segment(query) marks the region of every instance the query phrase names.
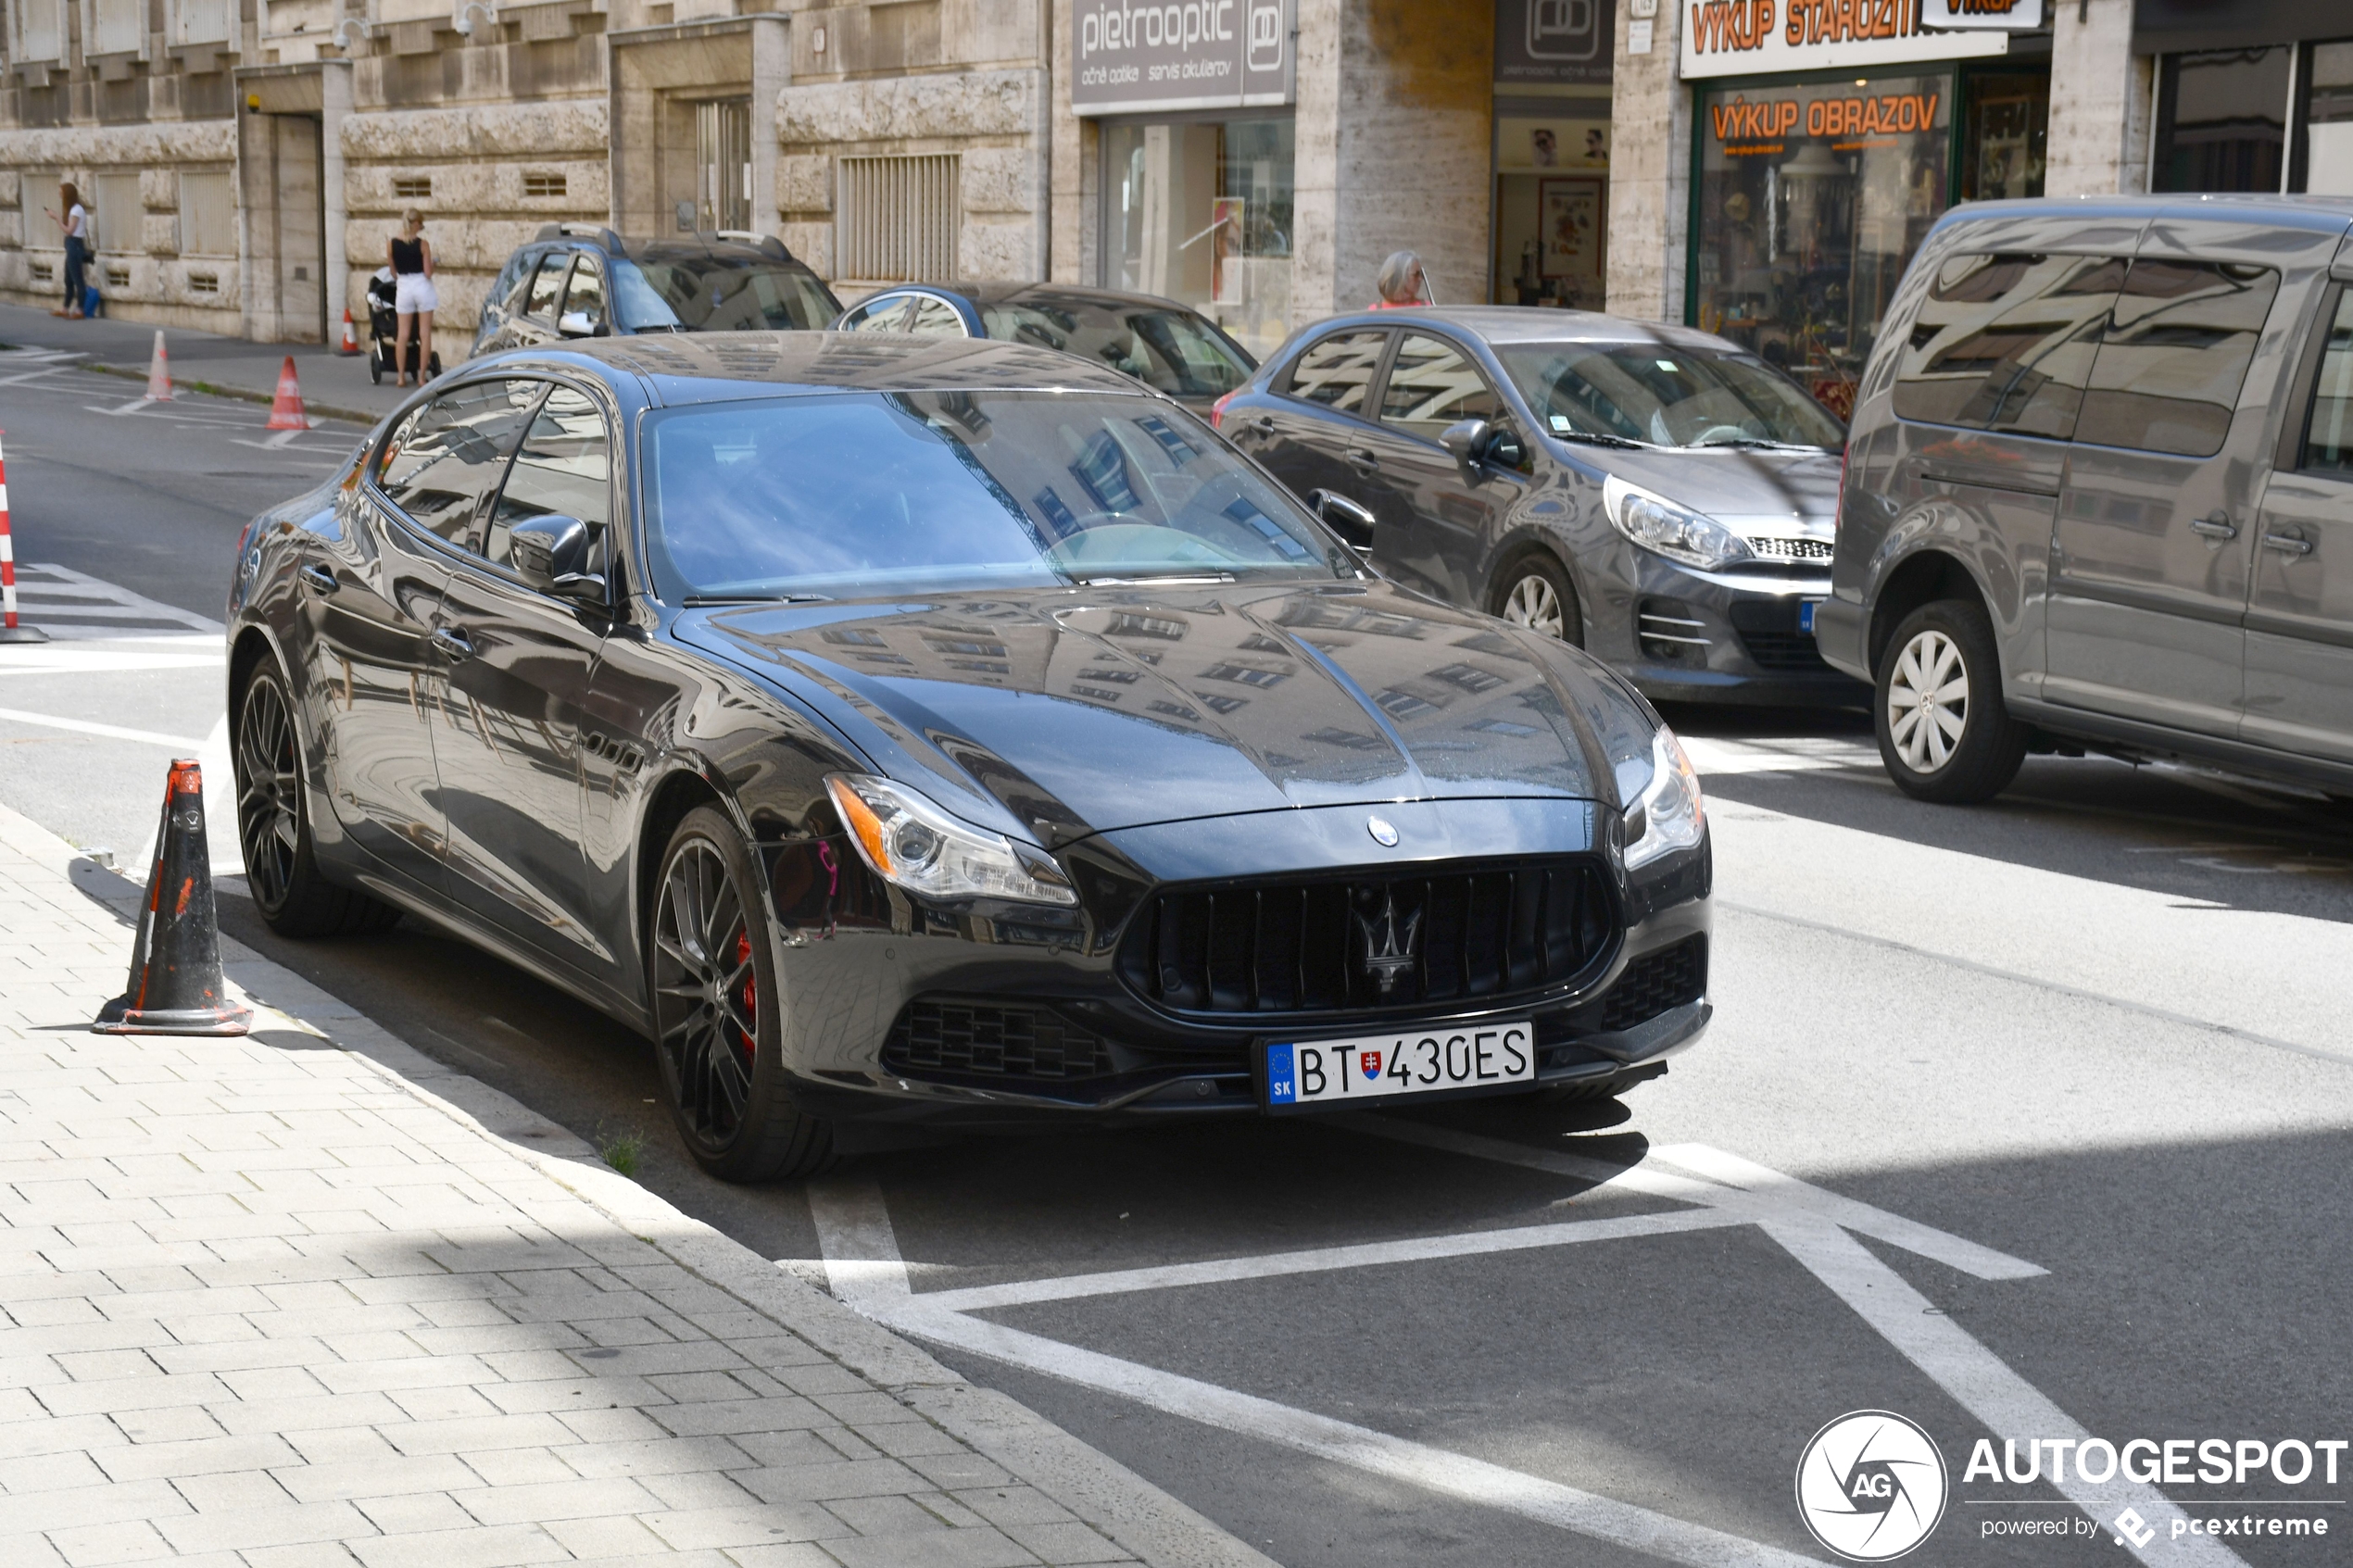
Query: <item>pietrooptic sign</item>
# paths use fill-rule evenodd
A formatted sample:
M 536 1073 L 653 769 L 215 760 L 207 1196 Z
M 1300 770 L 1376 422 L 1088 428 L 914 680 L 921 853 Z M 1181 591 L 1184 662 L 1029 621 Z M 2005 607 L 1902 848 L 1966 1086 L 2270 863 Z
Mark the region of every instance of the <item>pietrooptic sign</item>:
M 1080 116 L 1288 105 L 1293 101 L 1295 0 L 1074 0 L 1070 31 L 1073 110 Z
M 1987 29 L 1950 32 L 1930 25 L 1923 16 L 1924 6 L 1960 10 L 1971 0 L 1681 0 L 1680 75 L 1692 78 L 1868 66 L 2006 54 L 2007 32 Z M 2015 0 L 2019 9 L 2040 0 Z

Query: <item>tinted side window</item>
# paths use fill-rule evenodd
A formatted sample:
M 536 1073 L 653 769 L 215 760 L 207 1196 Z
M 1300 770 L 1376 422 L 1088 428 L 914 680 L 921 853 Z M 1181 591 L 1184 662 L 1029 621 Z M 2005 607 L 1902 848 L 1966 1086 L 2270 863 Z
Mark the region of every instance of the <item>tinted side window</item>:
M 510 310 L 519 309 L 521 306 L 520 293 L 525 278 L 532 270 L 537 259 L 537 252 L 518 252 L 510 258 L 492 285 L 487 297 L 491 303 Z
M 2338 297 L 2316 378 L 2298 468 L 2306 470 L 2353 476 L 2353 291 L 2347 291 Z
M 882 301 L 871 306 L 861 306 L 847 322 L 845 330 L 867 332 L 898 332 L 905 330 L 903 323 L 909 308 L 909 301 L 904 295 Z
M 577 517 L 600 532 L 610 518 L 610 466 L 607 432 L 598 409 L 587 396 L 571 387 L 556 386 L 529 425 L 485 532 L 482 554 L 497 565 L 512 569 L 508 539 L 513 523 L 532 517 L 556 515 Z
M 2122 259 L 2065 256 L 1982 255 L 1948 258 L 1917 317 L 1902 356 L 1893 400 L 1895 413 L 1905 419 L 2063 439 L 2073 432 L 2102 329 L 2128 269 Z
M 1287 390 L 1290 395 L 1348 412 L 1365 415 L 1368 391 L 1388 340 L 1388 332 L 1372 331 L 1338 333 L 1311 345 L 1300 356 L 1289 371 Z
M 900 329 L 918 334 L 960 337 L 967 335 L 963 317 L 954 307 L 942 299 L 920 295 L 915 301 L 912 323 Z
M 586 315 L 592 327 L 604 324 L 607 319 L 604 284 L 600 268 L 592 260 L 584 257 L 576 264 L 563 305 L 564 313 L 581 312 Z
M 560 251 L 547 256 L 542 262 L 533 280 L 524 309 L 526 315 L 553 320 L 565 273 L 571 259 L 569 253 Z
M 2080 442 L 2201 458 L 2219 452 L 2230 427 L 2239 391 L 2279 284 L 2279 274 L 2271 268 L 2140 258 L 2131 268 L 2095 363 L 2075 437 Z
M 1502 404 L 1478 368 L 1459 346 L 1433 337 L 1409 333 L 1402 340 L 1384 387 L 1380 414 L 1381 420 L 1433 440 L 1447 427 L 1464 419 L 1495 420 L 1502 412 Z
M 481 499 L 497 486 L 532 411 L 547 386 L 543 382 L 493 381 L 467 385 L 435 398 L 409 417 L 396 433 L 380 460 L 377 483 L 386 495 L 417 525 L 460 547 L 468 546 L 472 521 Z

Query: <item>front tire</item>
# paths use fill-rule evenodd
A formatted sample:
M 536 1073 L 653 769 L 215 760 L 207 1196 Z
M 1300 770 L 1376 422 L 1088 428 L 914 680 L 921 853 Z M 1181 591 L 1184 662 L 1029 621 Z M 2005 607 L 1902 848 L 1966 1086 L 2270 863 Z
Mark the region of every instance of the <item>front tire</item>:
M 296 939 L 373 934 L 392 927 L 401 911 L 365 894 L 329 882 L 320 871 L 315 853 L 295 707 L 284 679 L 267 657 L 249 674 L 239 707 L 233 754 L 237 834 L 245 866 L 248 888 L 262 920 L 279 935 Z
M 1551 554 L 1538 548 L 1513 558 L 1496 576 L 1491 597 L 1490 612 L 1504 620 L 1574 646 L 1582 646 L 1582 621 L 1576 595 L 1564 569 Z
M 1982 607 L 1970 600 L 1940 600 L 1919 607 L 1901 622 L 1887 646 L 1876 681 L 1875 726 L 1883 765 L 1897 786 L 1916 798 L 1941 804 L 1972 804 L 1993 798 L 2012 782 L 2023 762 L 2028 732 L 2009 715 L 2002 694 L 1999 656 L 1990 621 Z
M 753 854 L 728 817 L 712 807 L 689 811 L 671 839 L 657 887 L 648 972 L 663 1091 L 683 1143 L 704 1172 L 725 1182 L 747 1183 L 814 1174 L 834 1162 L 831 1126 L 804 1113 L 792 1099 L 781 1057 L 780 1001 Z

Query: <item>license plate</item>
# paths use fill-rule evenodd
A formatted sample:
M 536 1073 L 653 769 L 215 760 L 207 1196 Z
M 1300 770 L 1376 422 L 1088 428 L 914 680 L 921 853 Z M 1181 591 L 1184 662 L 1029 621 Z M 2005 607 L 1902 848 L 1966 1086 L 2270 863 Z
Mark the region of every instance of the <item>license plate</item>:
M 1816 630 L 1816 612 L 1822 600 L 1801 601 L 1798 611 L 1798 628 L 1801 634 L 1813 634 Z
M 1341 1039 L 1265 1043 L 1266 1103 L 1273 1110 L 1534 1082 L 1535 1067 L 1531 1024 L 1522 1022 L 1406 1031 Z

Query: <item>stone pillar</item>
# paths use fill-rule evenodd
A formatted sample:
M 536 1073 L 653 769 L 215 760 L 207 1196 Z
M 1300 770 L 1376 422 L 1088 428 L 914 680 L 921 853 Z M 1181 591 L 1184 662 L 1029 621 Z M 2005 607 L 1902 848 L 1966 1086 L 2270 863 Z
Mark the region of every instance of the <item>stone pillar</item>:
M 353 105 L 352 69 L 348 59 L 321 61 L 321 180 L 323 216 L 323 274 L 328 343 L 331 347 L 340 346 L 342 316 L 349 305 L 350 269 L 346 250 L 346 199 L 342 133 L 343 119 Z M 365 339 L 365 319 L 355 321 L 355 334 Z
M 1294 329 L 1334 312 L 1338 306 L 1336 273 L 1338 247 L 1338 176 L 1341 93 L 1340 36 L 1351 0 L 1297 0 L 1296 21 L 1294 164 L 1290 325 Z
M 762 13 L 752 16 L 751 113 L 751 187 L 753 194 L 749 221 L 754 232 L 780 235 L 781 220 L 777 206 L 778 138 L 776 132 L 775 106 L 791 78 L 790 19 L 786 15 Z
M 1080 119 L 1072 111 L 1068 64 L 1072 0 L 1051 0 L 1045 46 L 1040 50 L 1049 75 L 1049 134 L 1047 277 L 1057 282 L 1094 285 L 1101 282 L 1097 250 L 1101 232 L 1096 185 L 1099 175 L 1100 128 L 1092 119 Z
M 1629 0 L 1614 0 L 1620 6 L 1615 29 L 1611 157 L 1605 307 L 1611 314 L 1633 319 L 1680 322 L 1684 319 L 1692 128 L 1691 93 L 1679 76 L 1680 29 L 1683 6 L 1674 0 L 1657 4 L 1649 54 L 1629 55 Z
M 2155 80 L 2153 57 L 2132 53 L 2135 0 L 2059 0 L 2051 13 L 2054 30 L 2045 194 L 2054 196 L 2142 193 L 2149 188 L 2148 157 Z

